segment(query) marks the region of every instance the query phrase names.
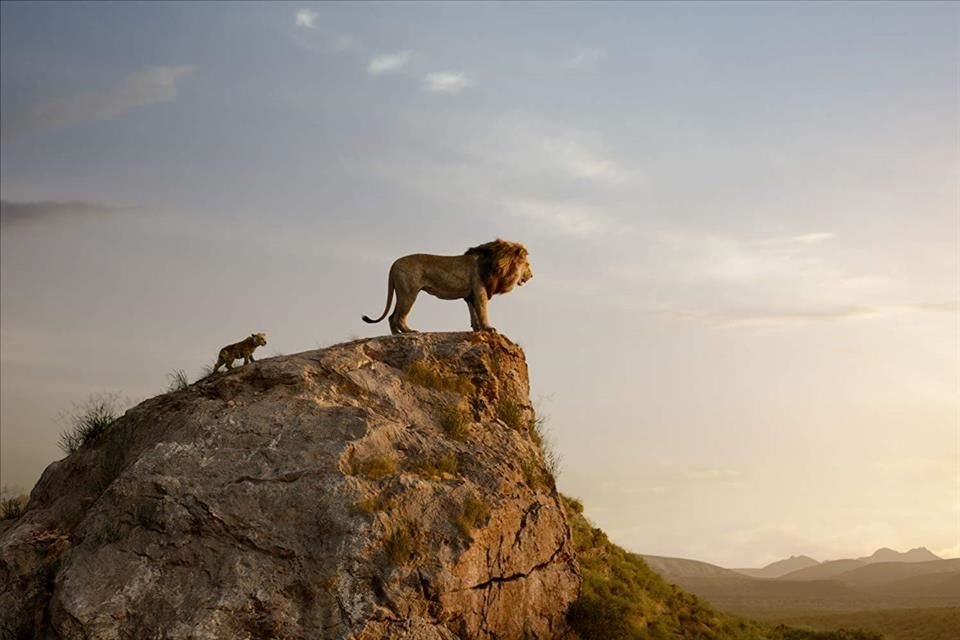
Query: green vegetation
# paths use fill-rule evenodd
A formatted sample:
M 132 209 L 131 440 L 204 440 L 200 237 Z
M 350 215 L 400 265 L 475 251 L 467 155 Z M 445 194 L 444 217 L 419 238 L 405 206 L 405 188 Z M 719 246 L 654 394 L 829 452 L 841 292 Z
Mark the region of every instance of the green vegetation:
M 113 394 L 99 394 L 91 397 L 87 402 L 76 407 L 73 414 L 68 418 L 71 427 L 60 434 L 59 447 L 67 454 L 72 454 L 88 443 L 96 441 L 117 418 L 121 412 L 118 397 Z
M 400 522 L 387 538 L 384 543 L 384 549 L 387 557 L 394 566 L 400 566 L 411 560 L 414 556 L 416 550 L 415 545 L 416 531 L 411 523 L 405 522 Z
M 409 464 L 409 468 L 415 472 L 428 477 L 439 477 L 445 474 L 449 474 L 453 475 L 457 474 L 459 467 L 459 463 L 456 456 L 453 452 L 449 452 L 443 455 L 428 455 L 421 452 L 410 459 Z
M 468 494 L 465 499 L 460 513 L 455 520 L 458 529 L 465 538 L 470 539 L 472 532 L 476 526 L 486 521 L 489 517 L 491 510 L 490 504 L 484 499 L 473 494 Z
M 457 405 L 447 406 L 437 419 L 445 434 L 452 439 L 460 441 L 466 440 L 468 434 L 467 427 L 471 420 L 468 411 Z
M 184 370 L 180 369 L 176 369 L 166 375 L 169 380 L 167 392 L 169 393 L 181 391 L 186 389 L 191 385 Z
M 707 603 L 669 583 L 651 570 L 640 556 L 630 553 L 611 543 L 604 532 L 592 526 L 583 515 L 583 505 L 579 500 L 563 497 L 563 503 L 571 528 L 583 579 L 581 594 L 568 611 L 568 621 L 580 640 L 644 640 L 681 638 L 695 640 L 880 640 L 880 636 L 863 631 L 821 632 L 784 627 L 768 628 L 756 622 L 717 611 Z
M 367 479 L 376 481 L 393 474 L 397 472 L 398 468 L 395 460 L 385 455 L 374 455 L 363 459 L 355 460 L 352 464 L 352 471 L 353 475 L 358 475 Z
M 926 608 L 875 610 L 854 612 L 809 614 L 790 616 L 776 621 L 797 627 L 823 631 L 855 628 L 883 635 L 886 640 L 954 640 L 960 627 L 960 607 Z
M 475 392 L 475 385 L 467 376 L 445 375 L 437 364 L 426 359 L 418 359 L 410 362 L 404 370 L 405 379 L 415 384 L 434 390 L 456 393 L 462 396 L 469 396 Z

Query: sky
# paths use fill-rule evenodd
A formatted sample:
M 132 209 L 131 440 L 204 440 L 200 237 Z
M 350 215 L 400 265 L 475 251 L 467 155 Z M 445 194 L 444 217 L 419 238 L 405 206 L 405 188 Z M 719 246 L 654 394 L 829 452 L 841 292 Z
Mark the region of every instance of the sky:
M 60 452 L 56 442 L 71 409 L 95 393 L 112 392 L 134 403 L 164 391 L 175 368 L 197 377 L 223 344 L 266 331 L 265 356 L 294 353 L 389 331 L 359 320 L 382 310 L 386 272 L 393 258 L 415 252 L 454 254 L 498 236 L 526 244 L 536 276 L 524 288 L 490 302 L 491 323 L 526 350 L 535 402 L 561 461 L 559 488 L 584 500 L 586 515 L 628 550 L 745 567 L 803 553 L 824 560 L 923 546 L 947 558 L 960 555 L 960 5 L 947 3 L 150 3 L 1 3 L 0 8 L 0 483 L 28 490 Z M 423 295 L 409 318 L 413 329 L 451 331 L 470 327 L 465 307 Z

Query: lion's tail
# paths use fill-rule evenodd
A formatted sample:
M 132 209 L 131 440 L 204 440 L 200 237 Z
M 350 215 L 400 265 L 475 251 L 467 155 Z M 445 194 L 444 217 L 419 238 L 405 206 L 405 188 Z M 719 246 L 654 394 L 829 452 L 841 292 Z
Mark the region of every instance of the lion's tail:
M 381 321 L 386 317 L 390 310 L 393 302 L 394 292 L 393 276 L 392 270 L 388 277 L 388 285 L 387 298 L 385 308 L 381 316 L 376 319 L 372 319 L 365 315 L 361 316 L 363 320 L 368 323 L 377 323 Z

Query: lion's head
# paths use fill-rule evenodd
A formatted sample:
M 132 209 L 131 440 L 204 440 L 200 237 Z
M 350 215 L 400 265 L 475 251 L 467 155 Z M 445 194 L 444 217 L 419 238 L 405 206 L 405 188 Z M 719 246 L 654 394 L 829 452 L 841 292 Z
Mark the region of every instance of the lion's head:
M 466 250 L 465 255 L 476 255 L 480 256 L 481 277 L 484 283 L 488 296 L 510 292 L 516 284 L 521 286 L 533 277 L 533 272 L 528 260 L 528 251 L 522 244 L 506 241 L 499 238 L 493 241 Z
M 252 344 L 259 346 L 266 346 L 266 340 L 265 333 L 253 333 L 248 339 Z

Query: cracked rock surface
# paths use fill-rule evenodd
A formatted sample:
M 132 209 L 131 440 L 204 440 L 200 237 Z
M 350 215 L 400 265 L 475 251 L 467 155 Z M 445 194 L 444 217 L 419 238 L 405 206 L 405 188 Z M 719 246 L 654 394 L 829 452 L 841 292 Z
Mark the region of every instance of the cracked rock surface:
M 566 632 L 564 614 L 580 584 L 568 525 L 533 431 L 526 362 L 521 348 L 498 334 L 484 333 L 415 334 L 360 340 L 320 350 L 267 359 L 207 378 L 184 390 L 146 400 L 112 424 L 102 437 L 46 468 L 21 519 L 0 523 L 0 638 L 266 638 L 447 640 L 457 638 L 561 638 Z

